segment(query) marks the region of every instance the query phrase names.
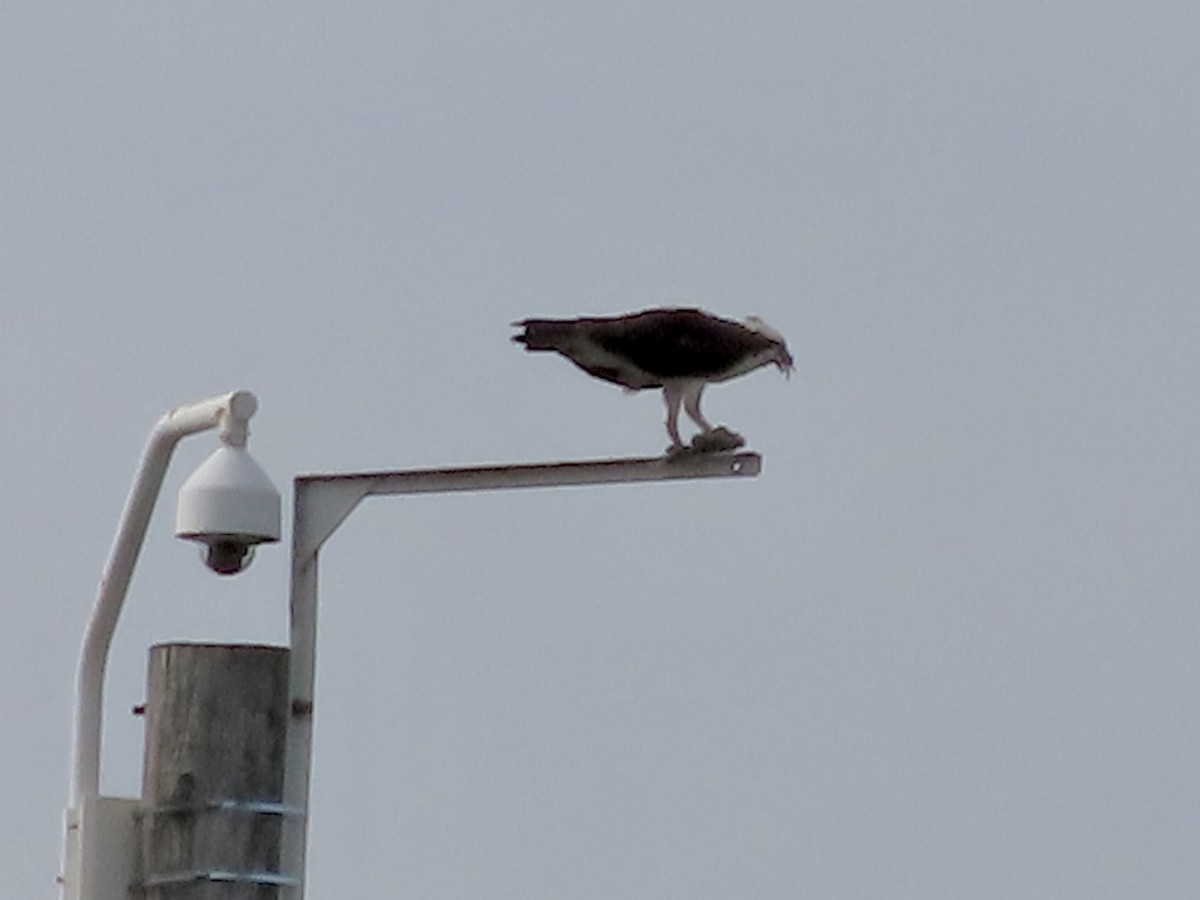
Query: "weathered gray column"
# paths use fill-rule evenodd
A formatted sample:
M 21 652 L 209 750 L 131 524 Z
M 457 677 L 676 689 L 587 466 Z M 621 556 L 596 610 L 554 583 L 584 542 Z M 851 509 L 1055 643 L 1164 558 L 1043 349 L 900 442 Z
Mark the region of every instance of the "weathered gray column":
M 286 647 L 243 645 L 164 644 L 151 647 L 149 663 L 139 878 L 148 900 L 261 900 L 283 896 L 292 874 L 279 872 L 281 829 L 290 812 L 281 805 L 288 710 L 288 651 Z

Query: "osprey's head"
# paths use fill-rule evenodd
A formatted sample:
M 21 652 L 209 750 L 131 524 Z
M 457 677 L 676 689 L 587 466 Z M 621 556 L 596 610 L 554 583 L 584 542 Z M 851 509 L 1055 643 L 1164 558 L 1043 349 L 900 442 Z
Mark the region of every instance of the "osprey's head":
M 769 340 L 772 345 L 762 359 L 762 364 L 774 364 L 784 376 L 789 378 L 794 368 L 794 361 L 781 334 L 755 315 L 745 317 L 743 324 L 747 329 L 756 333 Z

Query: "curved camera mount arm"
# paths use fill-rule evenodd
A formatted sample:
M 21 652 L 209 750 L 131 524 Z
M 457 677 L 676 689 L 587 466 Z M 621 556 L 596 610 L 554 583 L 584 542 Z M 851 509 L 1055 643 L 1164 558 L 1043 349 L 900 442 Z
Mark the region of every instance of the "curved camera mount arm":
M 99 775 L 104 674 L 111 642 L 139 552 L 174 448 L 183 437 L 220 426 L 222 441 L 233 446 L 245 446 L 248 422 L 258 408 L 256 397 L 248 391 L 237 391 L 171 410 L 156 423 L 143 453 L 98 590 L 84 638 L 77 673 L 70 790 L 70 806 L 78 809 L 84 796 L 96 796 L 99 791 Z

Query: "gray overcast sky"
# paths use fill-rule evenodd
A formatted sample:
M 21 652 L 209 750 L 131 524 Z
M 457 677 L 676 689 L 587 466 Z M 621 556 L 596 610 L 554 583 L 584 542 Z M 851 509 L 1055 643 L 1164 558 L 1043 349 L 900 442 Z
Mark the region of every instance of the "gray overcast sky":
M 637 3 L 6 4 L 0 34 L 0 373 L 5 628 L 0 633 L 0 810 L 7 896 L 54 896 L 78 644 L 133 470 L 152 423 L 171 406 L 241 387 L 261 398 L 250 448 L 285 491 L 297 472 L 643 455 L 665 446 L 657 395 L 624 396 L 551 357 L 525 355 L 507 341 L 511 319 L 691 304 L 736 317 L 756 312 L 788 336 L 799 369 L 790 384 L 766 371 L 708 392 L 706 412 L 745 433 L 766 461 L 760 480 L 369 502 L 325 550 L 309 896 L 558 898 L 1194 898 L 1200 890 L 1200 637 L 1197 479 L 1200 9 L 1192 2 Z M 110 663 L 104 792 L 138 793 L 142 726 L 127 710 L 144 696 L 145 648 L 159 640 L 284 641 L 287 550 L 265 549 L 245 576 L 218 581 L 170 534 L 176 487 L 215 444 L 208 436 L 182 445 L 141 560 Z

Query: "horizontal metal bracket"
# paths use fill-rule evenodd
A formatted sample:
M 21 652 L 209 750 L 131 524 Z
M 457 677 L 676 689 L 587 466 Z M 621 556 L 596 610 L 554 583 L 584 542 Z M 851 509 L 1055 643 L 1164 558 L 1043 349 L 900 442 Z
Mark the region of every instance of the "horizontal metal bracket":
M 154 807 L 142 806 L 135 815 L 140 818 L 150 817 L 158 815 L 175 815 L 188 813 L 225 812 L 265 815 L 273 815 L 292 818 L 303 818 L 304 810 L 296 806 L 270 801 L 217 800 L 198 804 L 164 805 Z
M 700 453 L 687 451 L 672 456 L 589 460 L 584 461 L 388 471 L 296 476 L 293 557 L 300 565 L 312 559 L 323 544 L 365 497 L 371 496 L 407 494 L 463 492 L 730 477 L 756 477 L 761 473 L 762 457 L 753 451 Z
M 220 814 L 270 816 L 303 821 L 304 809 L 276 801 L 264 801 L 227 799 L 188 804 L 166 804 L 158 806 L 143 806 L 135 812 L 135 818 L 146 819 L 162 816 Z M 240 872 L 218 868 L 211 868 L 149 875 L 142 878 L 137 886 L 143 890 L 165 886 L 199 883 L 229 883 L 285 887 L 300 887 L 301 878 L 273 871 Z
M 248 884 L 269 886 L 296 887 L 300 885 L 300 879 L 274 872 L 236 872 L 228 870 L 215 869 L 211 870 L 197 870 L 151 876 L 141 882 L 141 888 L 151 888 L 169 885 L 210 882 Z

